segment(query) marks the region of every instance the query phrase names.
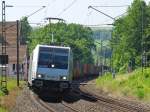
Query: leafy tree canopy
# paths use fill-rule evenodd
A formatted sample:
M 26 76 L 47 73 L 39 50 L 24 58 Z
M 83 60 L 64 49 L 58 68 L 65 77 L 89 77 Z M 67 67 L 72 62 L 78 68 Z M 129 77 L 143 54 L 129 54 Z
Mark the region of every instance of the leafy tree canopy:
M 119 70 L 123 67 L 126 71 L 129 66 L 130 65 L 133 69 L 136 67 L 141 66 L 141 58 L 140 58 L 143 52 L 143 51 L 147 49 L 147 51 L 150 50 L 148 47 L 149 44 L 150 46 L 150 42 L 148 38 L 150 34 L 148 24 L 149 26 L 150 20 L 150 5 L 146 5 L 146 3 L 142 0 L 134 0 L 130 7 L 128 7 L 127 14 L 124 16 L 118 19 L 114 22 L 114 26 L 113 37 L 111 40 L 111 45 L 113 49 L 113 55 L 114 67 L 118 70 Z
M 24 44 L 26 43 L 27 39 L 27 38 L 31 32 L 32 30 L 32 28 L 28 22 L 28 21 L 27 17 L 22 17 L 20 21 L 21 25 L 21 31 L 20 29 L 21 39 L 21 43 Z
M 47 25 L 43 27 L 37 28 L 33 30 L 29 38 L 30 42 L 30 51 L 32 51 L 34 47 L 38 44 L 48 44 L 52 43 L 52 36 L 54 39 L 54 43 L 58 45 L 62 44 L 68 46 L 69 46 L 72 48 L 74 56 L 74 61 L 79 61 L 83 63 L 93 63 L 93 58 L 91 52 L 91 50 L 95 47 L 93 38 L 92 37 L 92 31 L 91 29 L 87 27 L 83 27 L 82 25 L 76 24 L 67 24 L 61 22 L 54 24 L 52 23 Z

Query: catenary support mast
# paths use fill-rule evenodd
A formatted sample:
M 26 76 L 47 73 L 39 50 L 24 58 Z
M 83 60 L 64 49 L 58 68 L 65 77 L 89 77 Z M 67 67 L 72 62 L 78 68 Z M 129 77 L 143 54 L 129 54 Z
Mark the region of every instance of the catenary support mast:
M 7 65 L 6 65 L 8 60 L 8 56 L 6 50 L 6 27 L 5 12 L 5 1 L 2 1 L 2 25 L 1 23 L 2 27 L 2 35 L 1 39 L 2 37 L 1 51 L 1 66 L 2 64 L 1 69 L 2 69 L 1 76 L 1 87 L 6 88 L 7 91 Z

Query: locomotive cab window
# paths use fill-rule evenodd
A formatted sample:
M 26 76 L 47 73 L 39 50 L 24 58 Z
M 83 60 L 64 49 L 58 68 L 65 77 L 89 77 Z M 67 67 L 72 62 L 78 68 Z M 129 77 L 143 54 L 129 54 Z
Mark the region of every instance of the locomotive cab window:
M 68 56 L 69 50 L 67 49 L 49 48 L 45 48 L 47 49 L 41 48 L 40 50 L 38 64 L 39 67 L 43 67 L 47 68 L 47 67 L 51 68 L 62 69 L 67 69 L 68 67 Z
M 55 55 L 54 58 L 55 63 L 53 64 L 55 64 L 55 68 L 62 69 L 67 69 L 68 67 L 68 56 Z
M 48 53 L 41 52 L 39 55 L 39 59 L 38 63 L 39 67 L 48 67 L 49 63 L 52 63 L 52 55 Z

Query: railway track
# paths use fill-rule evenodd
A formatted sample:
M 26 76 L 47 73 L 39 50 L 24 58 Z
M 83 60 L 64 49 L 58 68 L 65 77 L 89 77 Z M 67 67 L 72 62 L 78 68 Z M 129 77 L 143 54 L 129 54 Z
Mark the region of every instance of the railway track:
M 80 110 L 76 109 L 71 106 L 70 107 L 67 103 L 63 102 L 61 104 L 68 108 L 70 108 L 72 111 L 77 112 L 82 112 Z
M 44 110 L 46 112 L 57 112 L 55 110 L 42 101 L 41 102 L 41 98 L 40 100 L 37 95 L 34 95 L 36 94 L 30 91 L 30 97 L 34 103 Z
M 77 91 L 75 92 L 80 92 L 81 96 L 97 100 L 99 104 L 105 105 L 105 106 L 107 105 L 108 107 L 116 109 L 121 112 L 150 112 L 150 108 L 144 108 L 142 104 L 138 104 L 134 105 L 136 104 L 131 104 L 131 102 L 125 101 L 120 100 L 104 96 L 100 95 L 97 95 L 90 92 L 86 89 L 83 87 L 81 87 L 81 91 Z M 82 91 L 84 92 L 81 92 Z
M 41 107 L 44 111 L 45 112 L 82 112 L 80 111 L 79 110 L 74 108 L 66 103 L 67 102 L 62 101 L 58 103 L 55 103 L 57 104 L 42 101 L 36 94 L 31 92 L 31 95 L 30 96 L 33 102 L 39 106 L 40 106 L 40 109 Z
M 130 103 L 125 101 L 119 100 L 104 96 L 98 95 L 93 94 L 83 87 L 80 88 L 82 89 L 73 89 L 72 93 L 71 94 L 66 96 L 65 98 L 68 100 L 72 100 L 78 96 L 81 98 L 78 98 L 89 103 L 93 101 L 94 102 L 90 104 L 92 105 L 84 104 L 82 101 L 81 105 L 81 107 L 83 103 L 85 107 L 86 108 L 82 109 L 78 108 L 80 104 L 76 104 L 76 101 L 72 103 L 68 103 L 65 99 L 64 101 L 63 96 L 61 101 L 56 103 L 52 102 L 48 102 L 44 101 L 38 97 L 38 96 L 33 93 L 32 92 L 31 96 L 35 104 L 38 104 L 42 109 L 43 107 L 44 112 L 150 112 L 150 109 L 148 108 L 143 108 L 142 105 L 138 104 L 137 105 L 133 104 L 132 105 L 130 101 Z M 105 109 L 103 110 L 100 109 L 103 107 L 105 107 Z M 81 101 L 79 100 L 78 100 L 79 102 Z M 77 95 L 72 95 L 75 94 Z M 78 106 L 74 106 L 77 105 L 78 105 Z

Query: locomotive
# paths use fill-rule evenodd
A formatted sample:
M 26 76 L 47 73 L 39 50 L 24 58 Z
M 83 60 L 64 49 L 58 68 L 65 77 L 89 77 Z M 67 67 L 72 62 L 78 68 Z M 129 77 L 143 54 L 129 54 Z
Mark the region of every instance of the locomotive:
M 39 89 L 45 89 L 57 91 L 63 91 L 68 90 L 72 87 L 71 86 L 73 75 L 72 70 L 73 72 L 73 55 L 70 47 L 59 46 L 49 45 L 37 45 L 33 51 L 30 56 L 29 70 L 28 75 L 28 83 L 29 87 L 31 87 Z

